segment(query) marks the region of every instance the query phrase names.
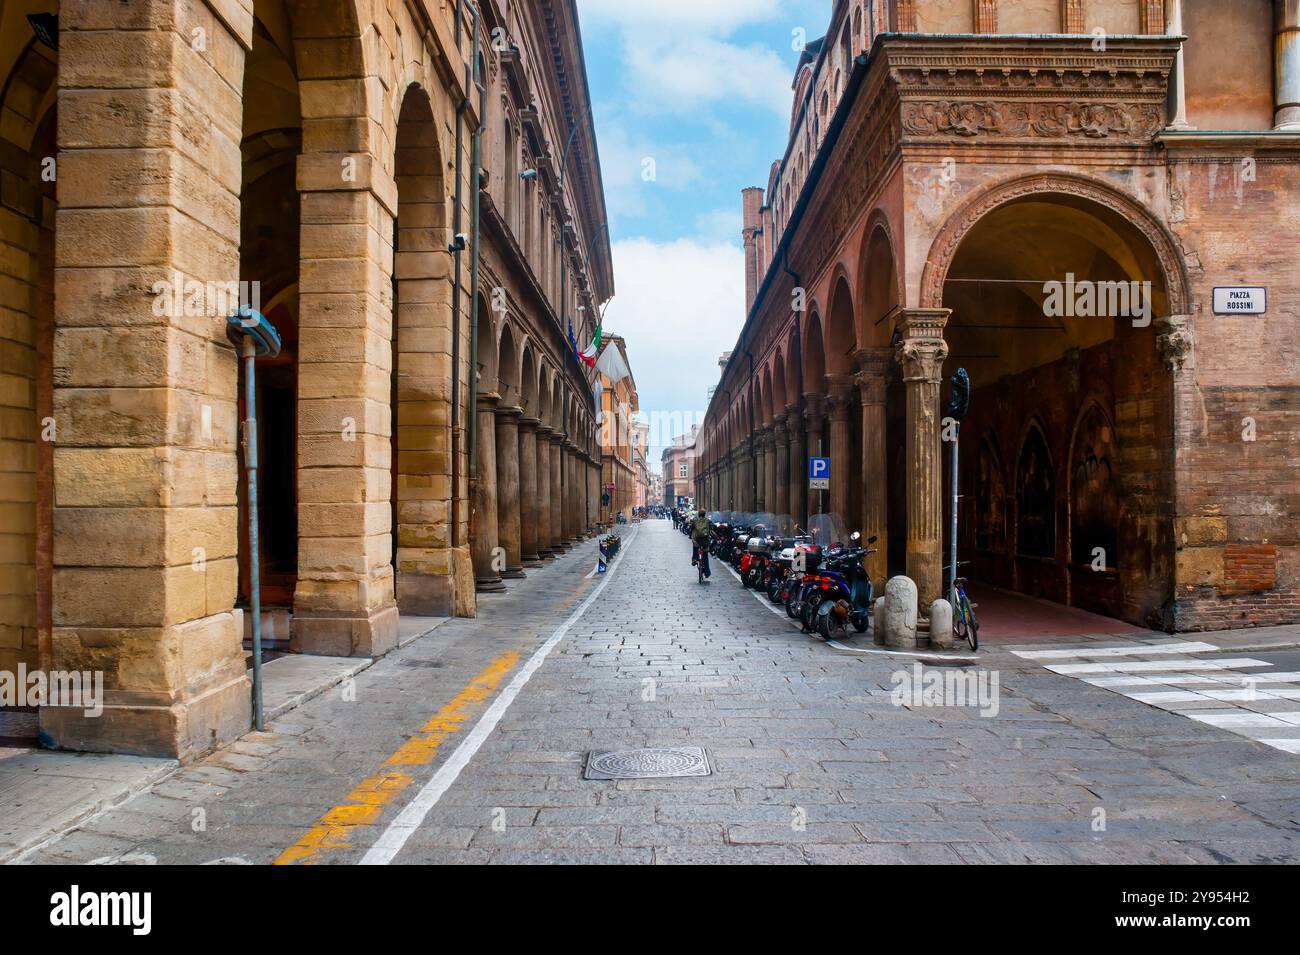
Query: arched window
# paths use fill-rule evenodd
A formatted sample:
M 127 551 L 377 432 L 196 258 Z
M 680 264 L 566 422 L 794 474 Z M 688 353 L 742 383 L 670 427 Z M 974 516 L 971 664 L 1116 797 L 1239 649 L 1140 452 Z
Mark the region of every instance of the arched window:
M 1099 405 L 1091 404 L 1084 413 L 1076 429 L 1070 462 L 1071 500 L 1070 529 L 1071 561 L 1078 564 L 1092 564 L 1097 557 L 1102 557 L 1105 567 L 1114 567 L 1118 548 L 1119 494 L 1116 466 L 1117 457 L 1113 427 Z M 1100 547 L 1101 554 L 1094 553 Z
M 1055 485 L 1050 453 L 1041 428 L 1036 425 L 1031 426 L 1024 440 L 1018 460 L 1016 487 L 1017 514 L 1016 533 L 1016 553 L 1021 556 L 1038 557 L 1055 557 Z
M 863 18 L 860 4 L 854 13 L 853 20 L 853 32 L 854 42 L 864 49 L 869 43 L 863 33 Z

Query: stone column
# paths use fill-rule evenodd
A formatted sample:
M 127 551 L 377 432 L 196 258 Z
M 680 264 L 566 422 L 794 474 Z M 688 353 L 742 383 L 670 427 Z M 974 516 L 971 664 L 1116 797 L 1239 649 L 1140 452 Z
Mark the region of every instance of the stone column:
M 1189 129 L 1186 111 L 1186 106 L 1183 51 L 1181 45 L 1175 56 L 1174 64 L 1168 82 L 1168 103 L 1169 127 L 1173 129 Z M 1166 33 L 1171 36 L 1182 36 L 1182 0 L 1166 0 Z
M 536 516 L 537 526 L 536 549 L 539 557 L 543 560 L 553 559 L 555 554 L 552 548 L 551 517 L 551 482 L 550 449 L 553 429 L 540 423 L 536 429 L 535 442 L 535 468 L 537 489 L 536 504 Z
M 755 511 L 766 511 L 770 509 L 767 503 L 769 491 L 766 483 L 767 473 L 767 446 L 768 432 L 766 428 L 757 428 L 753 437 L 756 494 Z
M 830 428 L 831 475 L 830 510 L 840 515 L 848 523 L 850 511 L 851 474 L 856 471 L 856 462 L 849 461 L 850 437 L 849 405 L 852 397 L 853 379 L 851 375 L 827 375 L 827 396 L 826 405 Z M 857 528 L 847 528 L 851 531 Z
M 498 497 L 498 544 L 505 552 L 505 566 L 500 575 L 508 579 L 524 578 L 521 554 L 521 477 L 519 455 L 519 421 L 523 410 L 515 406 L 498 407 L 496 414 L 496 454 Z
M 572 441 L 566 441 L 563 448 L 563 465 L 565 469 L 565 498 L 564 502 L 565 518 L 565 535 L 568 542 L 575 543 L 581 538 L 580 530 L 576 446 Z
M 720 508 L 726 511 L 733 510 L 732 493 L 733 452 L 729 449 L 722 457 L 720 478 L 721 482 L 721 493 Z
M 757 490 L 755 484 L 756 475 L 755 468 L 755 459 L 756 449 L 753 435 L 747 435 L 742 443 L 743 501 L 742 510 L 746 512 L 752 512 L 757 509 Z
M 888 537 L 888 502 L 886 436 L 886 373 L 892 357 L 889 347 L 859 349 L 855 356 L 858 367 L 857 378 L 862 405 L 862 456 L 860 476 L 862 500 L 862 534 L 864 539 L 877 536 L 876 552 L 867 558 L 868 571 L 879 592 L 883 594 L 883 587 L 887 573 Z
M 906 393 L 906 472 L 908 528 L 907 573 L 917 585 L 921 611 L 942 595 L 942 491 L 943 482 L 939 396 L 943 361 L 947 355 L 947 346 L 942 336 L 950 309 L 900 309 L 897 324 L 902 337 L 896 346 L 896 356 L 901 367 Z
M 478 397 L 476 446 L 475 451 L 476 475 L 472 488 L 473 511 L 471 517 L 471 553 L 475 576 L 476 590 L 480 592 L 499 592 L 505 589 L 500 573 L 496 550 L 499 545 L 499 527 L 495 421 L 499 395 L 495 393 L 480 393 Z
M 188 316 L 170 306 L 155 314 L 154 283 L 238 281 L 241 99 L 238 81 L 253 35 L 252 6 L 230 6 L 230 20 L 215 19 L 201 4 L 143 1 L 131 4 L 62 4 L 59 11 L 57 244 L 54 250 L 53 521 L 52 636 L 44 665 L 53 670 L 103 673 L 103 712 L 89 718 L 81 707 L 42 706 L 38 717 L 48 746 L 188 759 L 249 731 L 250 689 L 242 646 L 244 614 L 233 609 L 238 578 L 237 437 L 239 358 L 226 340 L 223 316 Z M 36 436 L 7 407 L 0 461 L 29 466 L 37 457 Z M 208 54 L 194 55 L 179 34 L 181 20 L 206 23 Z M 13 504 L 0 505 L 0 533 L 35 533 Z M 10 277 L 5 284 L 5 309 L 21 311 L 32 292 Z M 29 379 L 4 383 L 2 404 L 20 404 L 33 389 Z M 14 82 L 8 99 L 34 109 L 31 87 Z M 20 244 L 6 228 L 5 272 L 14 266 Z M 22 196 L 6 170 L 3 202 L 21 204 Z M 23 347 L 6 354 L 30 368 L 34 354 Z M 6 113 L 6 131 L 22 128 L 24 112 Z M 0 637 L 0 661 L 13 648 L 8 632 Z M 13 314 L 4 315 L 4 330 L 20 329 Z M 22 593 L 36 590 L 30 577 Z
M 795 521 L 801 525 L 805 523 L 808 515 L 807 508 L 806 456 L 804 450 L 802 413 L 797 405 L 793 404 L 786 407 L 786 428 L 789 443 L 788 462 L 789 466 L 788 477 L 790 512 Z
M 1274 0 L 1275 10 L 1275 51 L 1274 60 L 1275 82 L 1275 129 L 1291 132 L 1300 131 L 1300 0 Z
M 538 550 L 539 530 L 539 489 L 537 459 L 537 434 L 540 423 L 539 419 L 523 415 L 518 422 L 518 440 L 520 520 L 520 561 L 525 568 L 540 566 L 541 560 Z
M 782 414 L 777 416 L 773 430 L 773 444 L 774 452 L 771 459 L 772 469 L 770 473 L 772 485 L 775 489 L 776 497 L 774 511 L 778 515 L 791 513 L 790 496 L 789 433 Z
M 824 407 L 822 394 L 814 392 L 804 394 L 803 422 L 805 442 L 805 458 L 822 455 L 825 449 L 822 443 L 822 434 Z M 808 516 L 827 511 L 830 507 L 829 492 L 824 490 L 817 491 L 807 488 L 806 508 Z M 807 468 L 805 463 L 804 474 L 805 488 L 807 484 Z
M 563 525 L 563 506 L 562 497 L 564 490 L 561 460 L 564 438 L 561 433 L 556 432 L 551 434 L 549 448 L 551 484 L 550 511 L 550 529 L 552 550 L 557 554 L 565 553 L 568 549 L 565 540 Z

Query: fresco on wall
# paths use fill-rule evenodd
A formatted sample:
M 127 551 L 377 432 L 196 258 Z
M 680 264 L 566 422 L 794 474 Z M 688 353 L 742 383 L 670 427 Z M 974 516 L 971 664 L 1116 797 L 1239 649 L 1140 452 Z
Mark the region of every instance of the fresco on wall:
M 1089 564 L 1094 561 L 1096 548 L 1102 548 L 1106 567 L 1114 567 L 1118 544 L 1119 496 L 1115 468 L 1116 453 L 1113 428 L 1103 412 L 1094 405 L 1089 409 L 1077 430 L 1071 460 L 1071 561 L 1078 564 Z
M 1006 501 L 1005 486 L 999 460 L 993 448 L 987 439 L 981 443 L 977 460 L 976 483 L 976 498 L 978 505 L 975 516 L 976 549 L 983 551 L 1002 553 L 1005 549 Z
M 1016 551 L 1018 555 L 1032 557 L 1055 557 L 1055 490 L 1050 455 L 1041 430 L 1034 426 L 1027 434 L 1019 458 L 1016 484 L 1017 506 L 1017 524 Z

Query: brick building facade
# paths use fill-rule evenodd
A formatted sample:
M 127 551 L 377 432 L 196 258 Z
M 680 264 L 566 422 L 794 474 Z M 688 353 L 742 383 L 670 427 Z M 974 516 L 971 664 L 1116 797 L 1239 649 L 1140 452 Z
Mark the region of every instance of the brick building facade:
M 1045 4 L 1010 0 L 837 0 L 825 38 L 807 45 L 795 78 L 789 140 L 766 185 L 743 193 L 748 313 L 702 428 L 697 492 L 710 507 L 809 514 L 805 458 L 820 451 L 833 459 L 827 509 L 880 540 L 873 577 L 906 573 L 918 582 L 923 607 L 943 591 L 949 454 L 942 421 L 947 380 L 961 366 L 972 376 L 972 408 L 959 433 L 963 501 L 958 542 L 974 579 L 1168 631 L 1300 621 L 1300 488 L 1294 466 L 1300 430 L 1300 229 L 1300 11 L 1290 0 L 1078 0 Z M 1265 314 L 1232 314 L 1214 290 L 1264 288 Z
M 591 378 L 568 355 L 565 320 L 584 338 L 613 287 L 600 175 L 574 4 L 568 0 L 479 4 L 422 0 L 399 5 L 287 0 L 25 0 L 4 5 L 0 33 L 5 81 L 0 118 L 4 295 L 0 361 L 0 668 L 104 671 L 107 711 L 94 721 L 71 709 L 44 707 L 41 730 L 51 746 L 190 756 L 249 728 L 243 604 L 250 587 L 237 424 L 242 414 L 239 363 L 225 330 L 228 291 L 242 282 L 284 339 L 280 357 L 258 361 L 262 593 L 289 617 L 294 650 L 371 656 L 394 645 L 399 613 L 475 613 L 474 586 L 500 587 L 493 555 L 504 549 L 507 576 L 593 527 L 598 473 Z M 481 147 L 483 177 L 473 174 L 474 149 Z
M 665 448 L 662 454 L 664 489 L 663 503 L 667 506 L 674 507 L 684 498 L 692 498 L 695 494 L 695 456 L 698 427 L 693 425 L 691 433 L 677 436 L 669 447 Z

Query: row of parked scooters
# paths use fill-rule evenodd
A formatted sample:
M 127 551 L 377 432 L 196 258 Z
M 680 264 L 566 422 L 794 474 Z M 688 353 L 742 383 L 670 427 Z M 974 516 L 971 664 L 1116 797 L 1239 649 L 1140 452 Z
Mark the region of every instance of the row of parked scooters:
M 877 538 L 870 536 L 862 547 L 859 531 L 848 535 L 842 518 L 834 513 L 813 515 L 807 528 L 798 527 L 789 515 L 716 511 L 706 513 L 713 531 L 709 550 L 712 557 L 735 567 L 745 587 L 764 592 L 771 602 L 783 605 L 788 616 L 801 622 L 804 632 L 816 633 L 829 642 L 851 626 L 860 634 L 870 627 L 874 588 L 864 562 Z M 683 533 L 691 535 L 690 521 L 683 521 Z

